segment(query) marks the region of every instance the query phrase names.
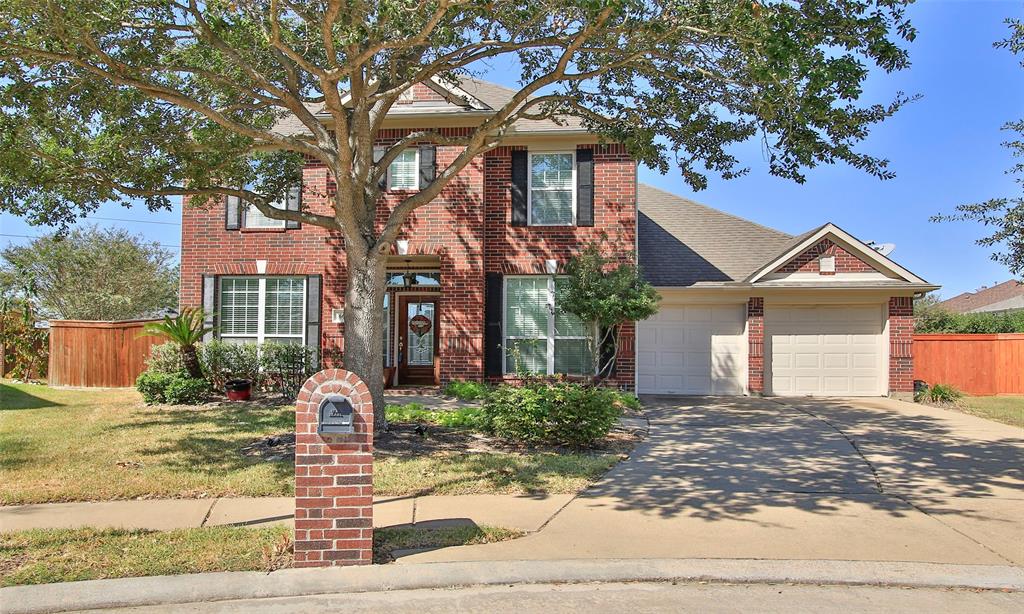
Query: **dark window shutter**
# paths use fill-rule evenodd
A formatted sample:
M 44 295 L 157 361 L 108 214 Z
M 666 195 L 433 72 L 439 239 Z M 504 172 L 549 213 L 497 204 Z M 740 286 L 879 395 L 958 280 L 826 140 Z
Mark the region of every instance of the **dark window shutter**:
M 511 226 L 527 226 L 527 202 L 528 180 L 528 152 L 524 150 L 516 150 L 511 153 L 511 189 L 512 211 Z
M 593 149 L 578 149 L 576 153 L 577 177 L 577 226 L 594 226 L 594 172 Z
M 308 275 L 306 286 L 306 346 L 313 350 L 316 362 L 315 366 L 319 369 L 320 363 L 321 319 L 321 275 Z
M 503 340 L 502 314 L 503 300 L 503 276 L 499 273 L 486 273 L 485 318 L 485 374 L 489 376 L 502 376 Z
M 242 209 L 240 199 L 236 196 L 229 196 L 226 198 L 225 211 L 225 230 L 237 230 L 241 228 L 241 223 Z
M 435 179 L 437 174 L 436 161 L 436 147 L 432 145 L 424 145 L 419 147 L 419 189 L 423 189 L 430 185 Z
M 287 191 L 285 201 L 285 209 L 289 211 L 293 211 L 297 212 L 301 210 L 302 188 L 301 184 L 292 187 Z M 292 229 L 297 229 L 301 227 L 301 221 L 286 220 L 285 228 Z
M 210 328 L 215 327 L 216 317 L 216 294 L 217 278 L 212 275 L 203 275 L 202 280 L 202 308 L 204 312 L 204 326 Z M 211 331 L 206 333 L 203 338 L 204 343 L 214 340 L 215 331 Z

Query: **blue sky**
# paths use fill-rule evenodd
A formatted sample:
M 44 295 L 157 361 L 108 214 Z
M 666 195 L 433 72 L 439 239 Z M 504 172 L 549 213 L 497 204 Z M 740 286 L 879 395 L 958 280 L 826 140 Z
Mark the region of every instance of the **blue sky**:
M 1010 154 L 999 144 L 1008 136 L 998 129 L 1004 122 L 1024 116 L 1024 71 L 1009 51 L 993 49 L 992 44 L 1009 33 L 1003 21 L 1006 17 L 1024 17 L 1024 1 L 977 1 L 921 0 L 909 10 L 920 35 L 909 47 L 914 66 L 900 74 L 874 74 L 866 86 L 865 101 L 883 103 L 899 91 L 924 96 L 873 131 L 862 150 L 889 158 L 898 178 L 885 182 L 844 166 L 820 167 L 809 172 L 806 184 L 800 185 L 768 176 L 761 149 L 754 143 L 738 146 L 735 153 L 751 171 L 746 177 L 726 181 L 711 177 L 709 188 L 695 195 L 674 172 L 664 176 L 648 169 L 641 169 L 640 180 L 795 235 L 830 220 L 861 239 L 896 243 L 895 259 L 918 275 L 943 286 L 941 295 L 946 297 L 1009 278 L 1008 270 L 989 259 L 989 250 L 973 244 L 985 231 L 977 225 L 962 223 L 934 224 L 927 219 L 937 213 L 950 211 L 958 204 L 1016 193 L 1017 187 L 1004 172 L 1011 164 Z M 102 207 L 88 223 L 125 227 L 176 250 L 180 243 L 180 209 L 155 213 L 109 205 Z M 46 231 L 7 214 L 0 214 L 0 245 L 27 242 L 28 238 L 6 235 L 36 235 Z M 496 74 L 490 79 L 514 85 Z

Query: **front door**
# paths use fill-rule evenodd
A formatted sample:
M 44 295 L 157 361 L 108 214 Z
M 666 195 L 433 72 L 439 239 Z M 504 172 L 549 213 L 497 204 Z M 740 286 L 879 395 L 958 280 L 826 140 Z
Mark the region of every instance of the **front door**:
M 435 378 L 435 360 L 439 338 L 437 322 L 437 297 L 406 296 L 399 299 L 399 343 L 398 358 L 399 384 L 434 385 L 438 383 Z

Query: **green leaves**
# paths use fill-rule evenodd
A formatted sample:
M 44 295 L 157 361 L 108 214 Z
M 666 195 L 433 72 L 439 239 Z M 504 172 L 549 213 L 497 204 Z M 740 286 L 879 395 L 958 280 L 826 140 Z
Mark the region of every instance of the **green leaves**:
M 174 253 L 125 230 L 107 229 L 89 226 L 74 230 L 66 236 L 47 235 L 22 246 L 9 246 L 0 253 L 0 272 L 21 272 L 21 279 L 32 280 L 30 293 L 45 317 L 92 320 L 120 320 L 141 318 L 177 305 L 178 271 L 174 261 Z
M 200 342 L 205 334 L 212 331 L 212 328 L 204 326 L 204 313 L 202 309 L 196 308 L 184 308 L 180 314 L 174 317 L 165 316 L 163 321 L 146 324 L 139 336 L 155 336 L 163 338 L 183 348 L 191 347 Z
M 625 322 L 644 320 L 656 313 L 659 297 L 653 287 L 643 279 L 638 268 L 634 263 L 621 260 L 621 256 L 609 257 L 602 254 L 600 244 L 592 242 L 579 254 L 570 260 L 566 266 L 567 278 L 559 287 L 559 293 L 555 303 L 560 307 L 576 315 L 585 322 L 596 324 L 601 329 L 617 326 Z

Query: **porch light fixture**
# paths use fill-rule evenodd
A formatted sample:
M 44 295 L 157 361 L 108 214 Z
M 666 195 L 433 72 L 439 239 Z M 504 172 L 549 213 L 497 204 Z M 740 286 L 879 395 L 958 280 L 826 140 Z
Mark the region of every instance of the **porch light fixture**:
M 409 241 L 406 239 L 400 239 L 396 241 L 396 250 L 399 255 L 407 255 L 409 248 Z
M 411 259 L 407 259 L 405 260 L 407 267 L 406 273 L 403 276 L 403 287 L 408 288 L 416 285 L 416 278 L 415 274 L 411 272 Z

